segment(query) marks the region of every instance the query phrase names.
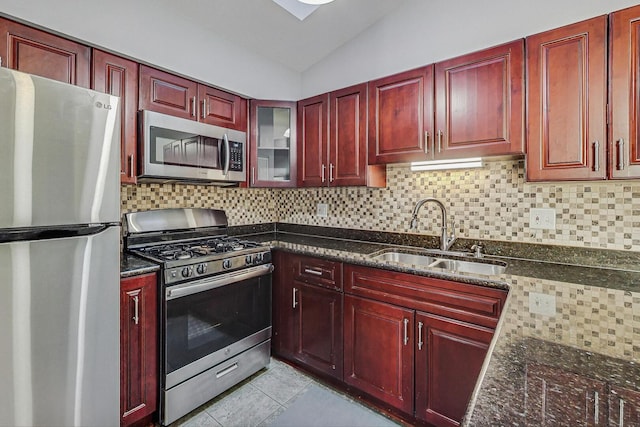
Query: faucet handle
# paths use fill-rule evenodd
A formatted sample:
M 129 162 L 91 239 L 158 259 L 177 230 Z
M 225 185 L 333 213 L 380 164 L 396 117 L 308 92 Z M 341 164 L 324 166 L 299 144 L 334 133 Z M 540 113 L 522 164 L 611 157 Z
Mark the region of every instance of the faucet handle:
M 471 248 L 472 251 L 475 251 L 474 256 L 477 258 L 482 258 L 484 255 L 482 251 L 483 251 L 483 247 L 479 242 L 478 244 L 474 244 Z

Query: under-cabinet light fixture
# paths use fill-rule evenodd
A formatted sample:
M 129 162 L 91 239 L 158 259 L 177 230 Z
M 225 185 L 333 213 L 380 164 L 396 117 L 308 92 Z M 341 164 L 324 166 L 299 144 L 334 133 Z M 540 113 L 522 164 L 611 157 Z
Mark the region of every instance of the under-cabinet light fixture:
M 440 160 L 413 162 L 411 164 L 411 171 L 429 171 L 436 170 L 457 169 L 476 168 L 480 168 L 484 166 L 483 159 L 479 157 L 474 158 L 466 158 L 460 159 Z
M 332 2 L 333 0 L 297 0 L 300 1 L 300 2 L 312 5 L 320 5 Z

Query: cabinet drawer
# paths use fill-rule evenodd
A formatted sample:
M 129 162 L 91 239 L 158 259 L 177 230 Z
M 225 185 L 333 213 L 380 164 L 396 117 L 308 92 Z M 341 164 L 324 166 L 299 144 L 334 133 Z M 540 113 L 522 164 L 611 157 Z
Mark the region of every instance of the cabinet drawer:
M 342 263 L 318 258 L 302 256 L 294 256 L 290 258 L 293 265 L 294 279 L 313 284 L 340 291 L 342 290 Z
M 506 291 L 480 286 L 377 269 L 350 265 L 345 265 L 344 270 L 345 292 L 399 305 L 488 327 L 495 328 L 507 295 Z

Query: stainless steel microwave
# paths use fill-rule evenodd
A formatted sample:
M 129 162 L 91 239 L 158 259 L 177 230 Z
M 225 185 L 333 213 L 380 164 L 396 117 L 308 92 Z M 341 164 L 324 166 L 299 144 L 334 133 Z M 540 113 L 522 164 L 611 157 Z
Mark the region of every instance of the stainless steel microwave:
M 223 185 L 232 185 L 246 181 L 246 132 L 234 130 L 150 111 L 141 111 L 139 119 L 141 144 L 139 181 L 172 182 L 179 181 Z

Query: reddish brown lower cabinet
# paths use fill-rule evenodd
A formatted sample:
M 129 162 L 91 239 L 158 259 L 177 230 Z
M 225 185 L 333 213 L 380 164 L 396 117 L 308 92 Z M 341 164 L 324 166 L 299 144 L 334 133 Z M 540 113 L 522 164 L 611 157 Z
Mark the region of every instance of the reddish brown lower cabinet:
M 344 380 L 349 384 L 423 422 L 435 426 L 459 426 L 476 383 L 507 294 L 503 290 L 347 264 L 344 268 L 345 309 L 344 322 Z
M 609 397 L 609 426 L 640 426 L 640 392 L 616 386 L 611 386 Z
M 342 293 L 306 283 L 295 281 L 292 291 L 292 308 L 294 316 L 294 358 L 308 366 L 338 379 L 342 379 L 343 371 L 343 360 L 342 353 L 343 349 L 342 330 Z
M 414 337 L 410 336 L 414 322 L 414 311 L 386 303 L 349 295 L 345 295 L 344 336 L 344 382 L 355 387 L 380 400 L 409 414 L 413 413 L 414 365 Z
M 149 419 L 157 409 L 158 393 L 158 326 L 157 303 L 157 282 L 156 273 L 121 279 L 120 297 L 121 353 L 121 426 L 128 426 L 145 419 Z
M 528 364 L 527 371 L 526 421 L 527 426 L 607 426 L 607 387 L 606 383 L 582 376 L 577 374 L 538 364 Z
M 416 389 L 415 412 L 417 418 L 435 426 L 458 427 L 462 419 L 479 375 L 494 331 L 491 329 L 439 316 L 418 312 L 416 316 L 415 391 Z
M 284 253 L 278 251 L 274 254 L 273 305 L 273 347 L 274 353 L 287 359 L 296 361 L 313 370 L 341 380 L 343 371 L 342 307 L 342 264 L 321 259 Z

